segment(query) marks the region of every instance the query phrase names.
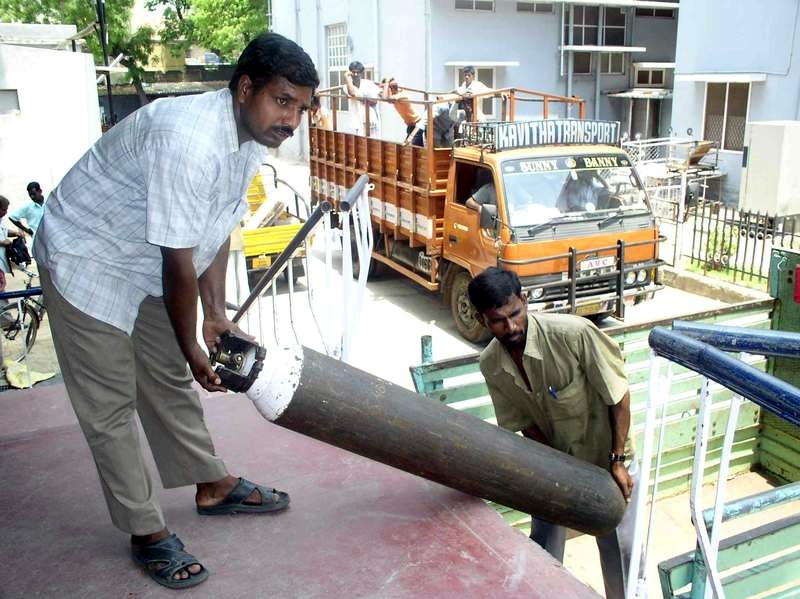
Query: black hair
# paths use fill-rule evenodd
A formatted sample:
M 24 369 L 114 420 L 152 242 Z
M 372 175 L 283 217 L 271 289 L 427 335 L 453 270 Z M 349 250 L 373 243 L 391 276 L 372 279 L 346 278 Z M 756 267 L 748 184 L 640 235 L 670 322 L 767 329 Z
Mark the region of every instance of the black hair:
M 315 94 L 312 95 L 311 103 L 311 107 L 314 108 L 319 108 L 321 105 L 321 101 L 320 96 L 315 93 Z
M 479 313 L 484 313 L 489 310 L 499 308 L 507 304 L 513 296 L 521 296 L 522 290 L 521 283 L 516 273 L 495 267 L 490 267 L 474 278 L 468 285 L 468 293 L 470 301 Z
M 470 74 L 474 75 L 475 73 L 475 67 L 471 65 L 468 65 L 463 68 L 463 75 Z
M 8 199 L 4 196 L 0 195 L 0 209 L 8 208 L 8 207 L 10 203 Z
M 35 181 L 29 182 L 26 188 L 28 193 L 30 193 L 33 189 L 37 189 L 41 190 L 41 187 L 39 183 Z
M 364 66 L 361 62 L 357 61 L 353 61 L 349 64 L 348 69 L 349 71 L 354 72 L 361 74 L 365 71 L 365 67 Z
M 253 83 L 255 93 L 277 77 L 284 77 L 291 83 L 298 86 L 316 88 L 319 84 L 319 79 L 313 62 L 308 54 L 296 43 L 278 34 L 269 32 L 260 34 L 249 43 L 240 56 L 228 87 L 235 94 L 240 78 L 246 74 Z

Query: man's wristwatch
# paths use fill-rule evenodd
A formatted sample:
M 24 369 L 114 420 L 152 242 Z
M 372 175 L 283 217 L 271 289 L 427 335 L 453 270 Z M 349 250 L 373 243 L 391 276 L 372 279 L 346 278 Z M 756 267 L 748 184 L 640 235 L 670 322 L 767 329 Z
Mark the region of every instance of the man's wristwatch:
M 627 460 L 629 456 L 623 453 L 624 454 L 618 454 L 611 452 L 608 457 L 609 457 L 609 461 L 612 463 L 617 462 L 621 462 L 623 463 Z

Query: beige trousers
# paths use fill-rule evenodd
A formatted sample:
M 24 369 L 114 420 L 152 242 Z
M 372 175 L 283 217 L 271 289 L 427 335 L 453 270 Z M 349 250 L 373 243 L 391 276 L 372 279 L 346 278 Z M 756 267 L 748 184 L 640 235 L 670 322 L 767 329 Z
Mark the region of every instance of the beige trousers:
M 70 400 L 94 458 L 112 521 L 122 531 L 136 535 L 145 535 L 160 531 L 166 526 L 154 489 L 153 479 L 145 460 L 143 443 L 135 416 L 137 412 L 153 454 L 164 488 L 170 488 L 218 480 L 228 475 L 223 461 L 217 457 L 205 423 L 198 393 L 192 387 L 192 376 L 178 344 L 162 298 L 148 297 L 141 304 L 132 335 L 87 315 L 67 302 L 55 288 L 47 271 L 40 267 L 40 275 L 56 352 Z

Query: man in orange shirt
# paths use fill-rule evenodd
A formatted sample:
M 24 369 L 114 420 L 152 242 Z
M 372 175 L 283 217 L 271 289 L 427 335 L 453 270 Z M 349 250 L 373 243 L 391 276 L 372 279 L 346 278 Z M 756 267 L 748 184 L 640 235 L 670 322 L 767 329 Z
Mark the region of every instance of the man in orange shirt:
M 403 145 L 411 144 L 417 146 L 423 146 L 423 141 L 422 118 L 411 103 L 407 92 L 401 90 L 396 80 L 393 78 L 389 79 L 383 79 L 381 83 L 381 96 L 386 99 L 391 100 L 397 112 L 406 125 L 406 130 L 407 136 Z

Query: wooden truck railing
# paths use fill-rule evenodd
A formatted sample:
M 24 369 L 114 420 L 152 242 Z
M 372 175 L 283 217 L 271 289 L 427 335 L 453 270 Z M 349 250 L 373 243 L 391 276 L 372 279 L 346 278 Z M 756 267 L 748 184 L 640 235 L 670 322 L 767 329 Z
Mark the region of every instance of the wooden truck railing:
M 360 174 L 367 173 L 374 187 L 370 195 L 373 218 L 381 233 L 386 255 L 391 255 L 391 244 L 396 239 L 407 240 L 410 247 L 424 249 L 429 263 L 428 277 L 424 277 L 394 262 L 391 266 L 431 291 L 438 291 L 440 287 L 436 257 L 442 254 L 444 211 L 451 147 L 434 147 L 433 117 L 436 106 L 455 100 L 458 96 L 450 92 L 440 94 L 404 88 L 421 95 L 423 99 L 409 99 L 410 103 L 424 107 L 427 119 L 425 148 L 338 130 L 339 114 L 337 98 L 344 97 L 341 87 L 319 90 L 318 95 L 329 100 L 332 106 L 333 130 L 310 127 L 310 168 L 312 180 L 312 199 L 328 200 L 335 206 L 347 188 L 352 186 Z M 503 116 L 514 117 L 516 102 L 533 101 L 542 103 L 545 117 L 549 116 L 551 107 L 555 102 L 577 107 L 581 119 L 585 113 L 585 102 L 578 98 L 571 98 L 520 88 L 505 88 L 471 96 L 477 100 L 484 97 L 499 97 L 503 101 Z M 365 131 L 369 132 L 369 110 L 365 110 Z M 392 103 L 390 99 L 379 98 L 369 101 Z M 362 98 L 347 97 L 348 101 L 367 101 Z M 381 252 L 375 252 L 381 262 Z M 429 99 L 436 94 L 438 99 Z

